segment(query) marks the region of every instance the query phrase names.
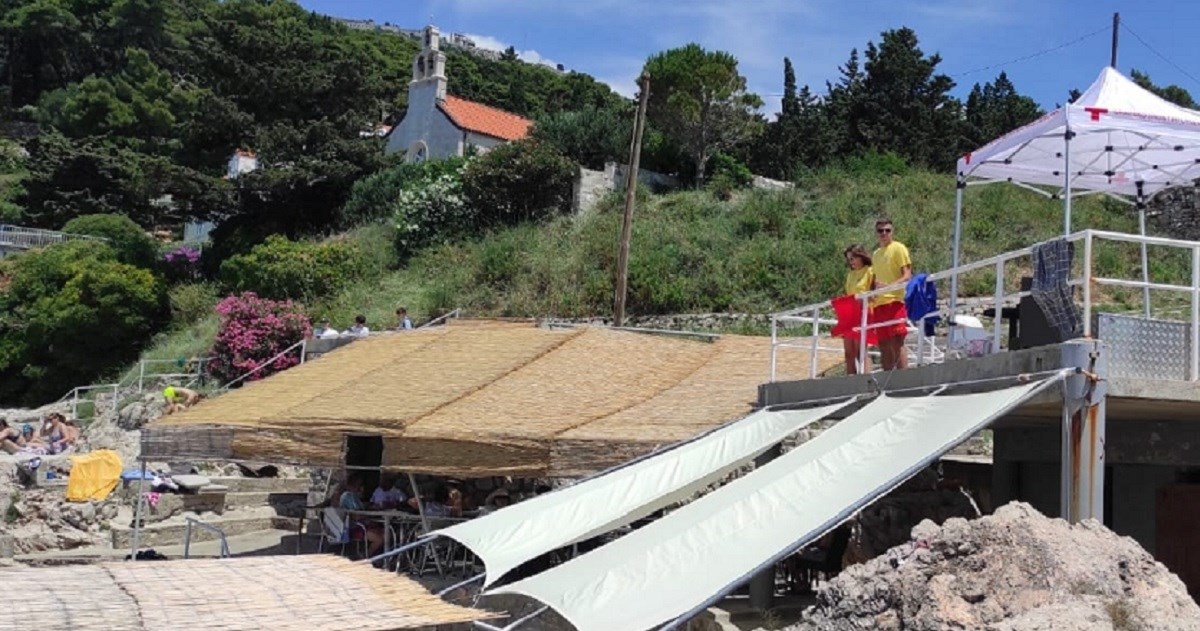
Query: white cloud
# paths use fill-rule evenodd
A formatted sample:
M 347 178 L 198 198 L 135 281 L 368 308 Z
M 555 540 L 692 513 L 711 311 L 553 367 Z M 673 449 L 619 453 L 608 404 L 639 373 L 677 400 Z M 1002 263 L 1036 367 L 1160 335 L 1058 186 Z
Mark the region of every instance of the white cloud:
M 502 52 L 508 49 L 511 45 L 497 38 L 491 36 L 471 33 L 464 33 L 465 36 L 473 40 L 479 48 Z M 544 56 L 536 50 L 532 49 L 526 50 L 517 50 L 518 58 L 528 63 L 544 65 L 555 68 L 558 64 L 554 60 Z

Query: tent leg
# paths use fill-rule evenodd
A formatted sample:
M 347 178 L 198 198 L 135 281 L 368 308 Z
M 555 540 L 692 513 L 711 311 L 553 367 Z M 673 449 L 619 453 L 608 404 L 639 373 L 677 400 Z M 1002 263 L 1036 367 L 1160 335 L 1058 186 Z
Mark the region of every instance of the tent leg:
M 1072 185 L 1070 153 L 1071 143 L 1074 133 L 1070 128 L 1069 123 L 1064 135 L 1064 236 L 1070 235 L 1072 224 L 1071 218 L 1072 208 Z
M 1149 282 L 1148 257 L 1148 247 L 1144 239 L 1140 245 L 1141 264 L 1142 272 L 1142 281 L 1148 285 L 1143 287 L 1143 312 L 1146 319 L 1151 318 L 1151 306 Z M 1139 233 L 1141 237 L 1146 237 L 1146 217 L 1144 204 L 1139 201 Z
M 131 561 L 136 561 L 138 551 L 140 544 L 140 533 L 142 522 L 142 516 L 144 497 L 145 478 L 147 466 L 144 458 L 141 462 L 140 473 L 138 484 L 138 489 L 135 500 L 135 510 L 133 534 L 132 538 Z
M 953 240 L 952 260 L 951 265 L 952 271 L 950 280 L 949 313 L 948 324 L 953 327 L 958 295 L 958 274 L 957 269 L 960 265 L 961 249 L 961 232 L 964 190 L 966 186 L 966 181 L 960 177 L 956 182 L 955 210 Z

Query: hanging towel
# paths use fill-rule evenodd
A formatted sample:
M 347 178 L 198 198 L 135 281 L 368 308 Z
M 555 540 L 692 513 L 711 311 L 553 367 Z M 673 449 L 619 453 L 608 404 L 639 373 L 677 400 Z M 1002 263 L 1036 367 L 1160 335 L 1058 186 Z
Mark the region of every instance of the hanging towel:
M 920 273 L 911 278 L 905 287 L 905 306 L 908 317 L 912 322 L 920 323 L 925 315 L 938 311 L 938 301 L 936 285 L 933 281 L 928 280 L 928 274 Z M 924 336 L 929 337 L 935 335 L 935 327 L 941 319 L 940 314 L 928 318 L 923 321 Z
M 859 329 L 862 325 L 862 311 L 863 301 L 852 295 L 844 295 L 832 300 L 831 305 L 835 312 L 837 323 L 831 332 L 831 336 L 846 338 L 846 337 L 859 338 Z M 867 329 L 867 345 L 877 344 L 876 329 Z
M 1032 252 L 1034 271 L 1031 288 L 1031 297 L 1037 304 L 1062 341 L 1069 340 L 1080 336 L 1082 327 L 1081 316 L 1074 302 L 1073 292 L 1068 283 L 1073 257 L 1074 244 L 1063 239 L 1059 239 L 1034 246 Z

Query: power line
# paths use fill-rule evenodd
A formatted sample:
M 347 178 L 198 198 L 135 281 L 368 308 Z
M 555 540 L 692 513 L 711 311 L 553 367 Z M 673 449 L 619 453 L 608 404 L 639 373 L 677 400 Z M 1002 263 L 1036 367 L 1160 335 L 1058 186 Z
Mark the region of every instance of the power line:
M 1127 31 L 1136 39 L 1151 52 L 1167 63 L 1199 86 L 1200 86 L 1200 79 L 1193 75 L 1157 50 L 1144 39 L 1129 27 L 1128 24 L 1123 22 L 1120 26 Z
M 1101 28 L 1064 43 L 1020 57 L 1004 62 L 981 67 L 949 75 L 952 77 L 961 77 L 1002 67 L 1026 61 L 1072 46 L 1097 35 L 1110 31 L 1110 27 L 1107 25 Z

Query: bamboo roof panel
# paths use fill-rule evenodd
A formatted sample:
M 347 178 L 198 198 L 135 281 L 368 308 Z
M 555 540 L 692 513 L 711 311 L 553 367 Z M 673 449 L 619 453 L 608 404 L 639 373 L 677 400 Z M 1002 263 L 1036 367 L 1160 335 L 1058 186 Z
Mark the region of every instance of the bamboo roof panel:
M 172 631 L 182 628 L 202 628 L 217 631 L 269 630 L 300 627 L 324 631 L 382 631 L 464 623 L 497 617 L 493 613 L 446 603 L 410 579 L 338 557 L 323 555 L 288 556 L 226 559 L 112 563 L 92 566 L 0 569 L 0 580 L 9 601 L 21 605 L 12 616 L 0 616 L 0 630 L 37 628 L 41 630 Z

